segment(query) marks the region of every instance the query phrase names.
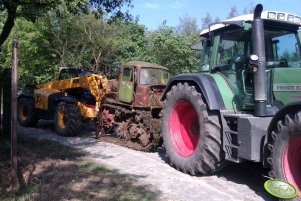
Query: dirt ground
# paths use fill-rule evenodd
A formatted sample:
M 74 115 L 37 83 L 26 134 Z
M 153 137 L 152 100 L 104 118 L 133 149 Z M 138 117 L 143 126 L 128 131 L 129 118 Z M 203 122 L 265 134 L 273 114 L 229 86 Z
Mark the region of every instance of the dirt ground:
M 19 134 L 40 139 L 46 139 L 59 142 L 62 144 L 85 151 L 93 160 L 107 167 L 111 170 L 123 174 L 128 175 L 136 181 L 135 186 L 146 188 L 147 195 L 150 200 L 172 200 L 177 201 L 202 200 L 206 201 L 209 200 L 237 200 L 254 201 L 265 200 L 269 201 L 276 200 L 265 192 L 263 185 L 266 179 L 262 176 L 267 174 L 267 170 L 262 168 L 259 163 L 230 164 L 218 173 L 214 175 L 199 176 L 191 176 L 178 171 L 171 167 L 169 165 L 165 155 L 164 149 L 160 148 L 157 152 L 152 153 L 148 153 L 132 150 L 109 143 L 96 141 L 94 138 L 94 131 L 93 127 L 86 127 L 84 131 L 77 137 L 71 137 L 67 138 L 56 135 L 51 122 L 40 122 L 36 128 L 19 128 Z

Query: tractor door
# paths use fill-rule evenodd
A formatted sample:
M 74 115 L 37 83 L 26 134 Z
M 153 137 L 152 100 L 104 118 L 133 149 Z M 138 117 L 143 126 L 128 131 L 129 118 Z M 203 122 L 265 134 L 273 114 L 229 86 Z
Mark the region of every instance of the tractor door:
M 215 48 L 217 52 L 215 59 L 214 67 L 211 72 L 222 74 L 225 79 L 226 79 L 235 95 L 235 100 L 234 101 L 238 103 L 241 109 L 253 108 L 251 107 L 253 100 L 251 97 L 253 92 L 252 73 L 250 72 L 248 59 L 250 54 L 250 42 L 251 32 L 240 27 L 235 26 L 230 29 L 226 29 L 222 30 L 218 33 L 216 37 L 218 42 Z
M 118 99 L 123 102 L 130 103 L 133 101 L 134 97 L 134 75 L 134 69 L 130 67 L 124 67 L 119 78 L 118 91 Z
M 296 33 L 282 30 L 281 33 L 278 28 L 277 30 L 270 30 L 270 39 L 274 45 L 273 46 L 272 53 L 273 57 L 267 58 L 267 67 L 273 69 L 273 94 L 275 99 L 280 102 L 284 105 L 291 103 L 296 102 L 301 100 L 301 81 L 300 77 L 301 71 L 301 57 L 300 44 L 298 36 Z

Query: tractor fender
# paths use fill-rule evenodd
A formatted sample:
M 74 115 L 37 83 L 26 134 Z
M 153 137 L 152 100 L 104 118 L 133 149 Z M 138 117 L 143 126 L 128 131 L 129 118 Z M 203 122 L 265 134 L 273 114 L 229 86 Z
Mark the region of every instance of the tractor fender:
M 166 97 L 167 93 L 171 90 L 172 86 L 177 84 L 178 83 L 182 83 L 186 82 L 191 85 L 196 87 L 196 91 L 197 90 L 202 93 L 203 96 L 207 105 L 210 110 L 221 110 L 225 109 L 225 107 L 221 94 L 217 85 L 215 81 L 212 76 L 205 74 L 180 74 L 170 78 L 163 95 L 161 99 L 163 101 Z

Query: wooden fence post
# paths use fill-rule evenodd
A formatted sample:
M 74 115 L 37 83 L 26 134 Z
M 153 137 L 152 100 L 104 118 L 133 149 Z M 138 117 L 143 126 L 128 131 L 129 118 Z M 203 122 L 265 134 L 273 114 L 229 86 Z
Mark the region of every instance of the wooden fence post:
M 12 190 L 15 191 L 18 189 L 17 165 L 17 96 L 18 76 L 18 39 L 16 36 L 13 41 L 13 54 L 12 69 L 12 73 L 11 78 L 12 76 L 11 83 L 11 175 L 12 181 L 11 186 L 12 184 Z
M 2 131 L 2 113 L 3 115 L 2 106 L 2 84 L 0 81 L 0 146 L 4 141 L 4 139 Z M 3 79 L 2 70 L 1 68 L 0 70 L 0 76 L 1 80 Z

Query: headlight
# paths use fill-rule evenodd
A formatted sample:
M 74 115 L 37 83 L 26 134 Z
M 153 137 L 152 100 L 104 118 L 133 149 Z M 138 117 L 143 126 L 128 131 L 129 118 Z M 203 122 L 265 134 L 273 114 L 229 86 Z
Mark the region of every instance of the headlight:
M 290 22 L 294 22 L 294 15 L 288 15 L 287 17 L 287 21 Z
M 266 12 L 263 16 L 264 19 L 277 20 L 285 21 L 289 23 L 293 23 L 296 24 L 301 25 L 301 16 L 299 16 L 287 13 L 281 12 L 280 13 L 272 11 L 270 11 Z
M 283 13 L 278 13 L 277 18 L 279 20 L 285 20 L 285 14 Z
M 301 24 L 301 18 L 296 16 L 295 15 L 294 22 L 300 24 Z
M 276 13 L 274 12 L 268 12 L 268 18 L 273 19 L 277 18 L 276 17 Z

